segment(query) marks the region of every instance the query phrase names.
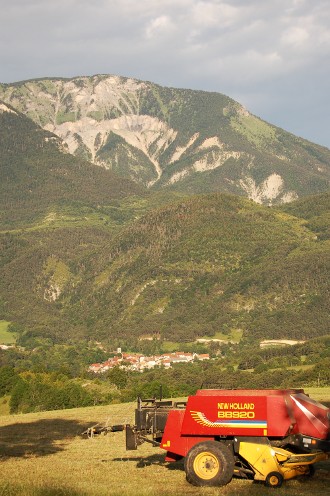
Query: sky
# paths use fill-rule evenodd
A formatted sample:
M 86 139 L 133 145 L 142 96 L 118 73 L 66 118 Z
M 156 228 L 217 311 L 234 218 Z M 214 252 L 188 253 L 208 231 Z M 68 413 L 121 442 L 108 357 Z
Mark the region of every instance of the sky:
M 87 0 L 0 0 L 0 83 L 7 83 L 43 77 L 69 77 L 99 74 L 112 74 L 146 80 L 165 86 L 220 92 L 236 100 L 257 116 L 296 135 L 330 148 L 330 0 Z

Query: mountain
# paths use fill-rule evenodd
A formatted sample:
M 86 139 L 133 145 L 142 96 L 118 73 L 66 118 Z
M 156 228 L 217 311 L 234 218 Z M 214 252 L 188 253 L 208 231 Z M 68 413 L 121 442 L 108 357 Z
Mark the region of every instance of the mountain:
M 115 230 L 110 226 L 98 224 L 95 217 L 74 228 L 64 225 L 53 227 L 36 226 L 30 230 L 0 234 L 1 251 L 0 310 L 3 319 L 14 323 L 26 342 L 33 338 L 57 342 L 95 339 L 115 345 L 133 347 L 139 339 L 152 337 L 179 342 L 190 341 L 206 336 L 211 338 L 225 333 L 229 339 L 238 333 L 243 335 L 243 343 L 265 339 L 307 339 L 328 334 L 329 237 L 324 236 L 322 216 L 314 215 L 312 227 L 307 219 L 287 212 L 283 209 L 260 206 L 247 199 L 225 194 L 196 195 L 153 209 L 135 219 L 131 218 Z M 313 205 L 325 204 L 329 196 L 325 194 L 312 198 Z M 117 209 L 126 212 L 124 199 Z
M 303 339 L 328 333 L 328 309 L 329 239 L 319 239 L 315 232 L 305 226 L 305 222 L 280 210 L 270 210 L 234 196 L 214 194 L 194 198 L 153 211 L 125 228 L 93 266 L 94 277 L 89 286 L 77 288 L 78 301 L 87 297 L 86 316 L 92 317 L 91 326 L 103 339 L 109 335 L 137 337 L 159 333 L 163 338 L 182 341 L 214 335 L 220 330 L 229 333 L 240 328 L 246 338 L 282 338 L 289 335 L 294 339 Z M 78 304 L 80 319 L 85 315 Z M 322 197 L 314 198 L 314 202 L 323 201 Z
M 97 166 L 70 154 L 61 138 L 42 128 L 10 105 L 0 101 L 0 266 L 1 270 L 0 287 L 0 320 L 10 321 L 16 329 L 25 329 L 29 334 L 63 340 L 87 337 L 82 330 L 86 325 L 78 326 L 69 322 L 63 312 L 62 304 L 57 303 L 58 298 L 66 296 L 79 284 L 86 284 L 85 277 L 90 278 L 89 263 L 101 248 L 105 250 L 112 239 L 122 227 L 150 209 L 168 202 L 177 195 L 156 194 L 151 198 L 140 185 L 111 171 Z
M 62 343 L 100 340 L 114 346 L 124 344 L 132 348 L 142 339 L 157 338 L 181 343 L 203 337 L 227 336 L 229 340 L 242 334 L 242 345 L 264 339 L 306 339 L 325 335 L 328 331 L 329 229 L 329 192 L 308 196 L 281 206 L 259 205 L 247 198 L 225 193 L 192 194 L 193 188 L 186 188 L 188 183 L 180 182 L 181 188 L 159 188 L 165 172 L 149 189 L 106 168 L 69 153 L 69 147 L 57 134 L 45 129 L 10 104 L 0 100 L 0 319 L 11 323 L 20 336 L 20 342 L 33 347 L 39 343 Z M 216 173 L 216 168 L 195 176 L 204 179 L 200 184 L 207 185 L 207 174 Z M 307 184 L 311 177 L 301 169 L 300 179 Z
M 46 130 L 60 137 L 65 142 L 70 153 L 124 176 L 152 190 L 172 190 L 187 194 L 215 192 L 227 192 L 249 197 L 257 202 L 271 205 L 289 202 L 300 197 L 325 191 L 329 188 L 330 170 L 330 150 L 297 137 L 265 122 L 250 113 L 237 102 L 223 94 L 162 87 L 149 82 L 109 75 L 98 75 L 90 77 L 79 77 L 71 79 L 50 78 L 0 85 L 0 98 L 29 117 Z

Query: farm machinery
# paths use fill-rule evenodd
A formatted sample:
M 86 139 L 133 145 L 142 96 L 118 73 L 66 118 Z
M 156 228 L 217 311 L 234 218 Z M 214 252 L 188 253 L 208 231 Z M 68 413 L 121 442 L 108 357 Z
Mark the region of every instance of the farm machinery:
M 237 390 L 201 389 L 184 402 L 177 402 L 151 399 L 143 400 L 138 398 L 134 425 L 120 425 L 103 428 L 90 428 L 89 435 L 94 434 L 103 430 L 111 431 L 126 430 L 126 450 L 135 450 L 145 441 L 166 450 L 165 461 L 176 461 L 184 458 L 184 465 L 187 481 L 196 486 L 221 486 L 229 483 L 233 476 L 241 477 L 263 482 L 270 487 L 280 487 L 284 481 L 300 476 L 309 476 L 313 474 L 313 463 L 327 459 L 330 451 L 330 409 L 313 400 L 300 389 L 272 390 Z

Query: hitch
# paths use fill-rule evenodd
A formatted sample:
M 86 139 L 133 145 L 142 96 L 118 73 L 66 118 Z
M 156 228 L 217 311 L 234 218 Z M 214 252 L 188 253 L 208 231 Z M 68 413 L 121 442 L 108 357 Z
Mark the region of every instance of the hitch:
M 138 396 L 137 403 L 137 407 L 135 410 L 135 421 L 134 425 L 128 424 L 111 425 L 105 424 L 97 424 L 90 427 L 81 434 L 90 438 L 102 434 L 104 435 L 110 432 L 118 432 L 125 431 L 126 435 L 126 450 L 136 450 L 136 448 L 145 442 L 148 442 L 154 446 L 159 446 L 163 435 L 169 412 L 174 409 L 184 409 L 186 405 L 186 401 L 174 402 L 170 400 L 144 399 Z
M 105 424 L 102 424 L 98 423 L 86 429 L 81 435 L 84 436 L 86 435 L 88 438 L 92 438 L 97 435 L 103 434 L 107 434 L 109 432 L 117 432 L 124 431 L 125 429 L 125 425 L 114 425 L 110 426 Z

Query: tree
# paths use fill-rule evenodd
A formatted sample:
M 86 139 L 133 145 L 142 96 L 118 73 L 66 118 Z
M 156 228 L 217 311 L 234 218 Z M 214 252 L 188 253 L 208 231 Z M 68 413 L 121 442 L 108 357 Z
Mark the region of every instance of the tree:
M 13 388 L 18 380 L 18 376 L 15 372 L 14 368 L 9 366 L 4 366 L 0 368 L 0 397 L 10 393 Z
M 118 389 L 123 389 L 127 386 L 128 375 L 126 371 L 122 369 L 118 366 L 117 366 L 113 368 L 107 373 L 107 377 L 110 381 L 110 382 L 118 387 Z

